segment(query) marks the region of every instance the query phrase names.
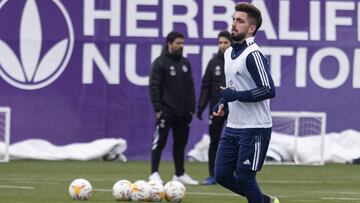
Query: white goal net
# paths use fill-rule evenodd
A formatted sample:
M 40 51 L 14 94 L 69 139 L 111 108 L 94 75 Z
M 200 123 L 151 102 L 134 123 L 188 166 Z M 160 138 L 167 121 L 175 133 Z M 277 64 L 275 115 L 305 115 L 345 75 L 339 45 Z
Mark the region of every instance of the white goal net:
M 9 161 L 9 152 L 10 134 L 10 108 L 8 107 L 0 107 L 0 162 L 5 162 Z
M 326 113 L 320 112 L 274 112 L 272 112 L 273 126 L 272 136 L 267 156 L 268 160 L 275 161 L 278 163 L 289 164 L 305 164 L 324 165 L 324 146 L 326 127 Z

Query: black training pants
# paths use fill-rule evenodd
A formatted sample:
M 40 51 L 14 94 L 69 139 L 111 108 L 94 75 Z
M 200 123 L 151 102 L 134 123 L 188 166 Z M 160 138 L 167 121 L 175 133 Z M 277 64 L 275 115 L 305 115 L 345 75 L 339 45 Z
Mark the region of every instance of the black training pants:
M 209 128 L 210 144 L 208 154 L 208 159 L 209 157 L 208 163 L 209 175 L 214 177 L 214 167 L 217 149 L 218 149 L 219 140 L 221 136 L 222 131 L 226 118 L 227 117 L 220 117 L 210 116 L 209 123 Z
M 185 148 L 188 141 L 190 125 L 192 119 L 192 115 L 190 114 L 183 116 L 178 116 L 174 114 L 163 112 L 160 118 L 157 119 L 155 132 L 154 133 L 152 145 L 151 164 L 151 172 L 153 173 L 158 171 L 161 157 L 162 150 L 165 148 L 170 128 L 172 129 L 173 139 L 174 140 L 173 145 L 173 157 L 175 168 L 175 175 L 179 176 L 183 175 L 185 171 L 184 166 L 184 158 Z

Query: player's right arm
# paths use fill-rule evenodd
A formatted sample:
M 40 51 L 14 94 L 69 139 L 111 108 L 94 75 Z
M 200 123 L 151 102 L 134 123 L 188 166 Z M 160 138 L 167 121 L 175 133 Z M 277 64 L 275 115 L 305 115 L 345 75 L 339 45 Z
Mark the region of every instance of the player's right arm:
M 156 59 L 152 64 L 150 77 L 149 82 L 150 97 L 152 102 L 153 107 L 156 113 L 156 117 L 159 118 L 162 112 L 162 105 L 161 98 L 162 92 L 161 92 L 163 80 L 163 76 L 161 64 L 159 61 L 159 59 Z
M 211 68 L 213 65 L 213 63 L 211 59 L 208 64 L 204 75 L 202 79 L 200 96 L 199 99 L 199 101 L 197 109 L 197 116 L 201 121 L 202 119 L 202 117 L 201 116 L 209 101 L 211 96 L 211 87 L 212 79 Z

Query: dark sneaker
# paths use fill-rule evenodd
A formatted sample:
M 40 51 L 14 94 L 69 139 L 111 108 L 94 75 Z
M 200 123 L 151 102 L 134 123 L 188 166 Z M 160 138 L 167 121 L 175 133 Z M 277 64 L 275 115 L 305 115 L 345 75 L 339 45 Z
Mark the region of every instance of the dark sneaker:
M 204 185 L 212 185 L 216 184 L 215 178 L 212 176 L 210 176 L 201 183 Z

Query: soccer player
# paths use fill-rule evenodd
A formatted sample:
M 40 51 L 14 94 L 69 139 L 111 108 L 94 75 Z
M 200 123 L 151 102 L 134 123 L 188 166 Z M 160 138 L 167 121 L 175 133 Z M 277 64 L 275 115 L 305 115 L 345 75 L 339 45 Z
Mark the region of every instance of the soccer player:
M 227 48 L 231 45 L 231 37 L 229 31 L 223 31 L 218 34 L 218 45 L 219 49 L 217 54 L 210 60 L 207 66 L 204 77 L 202 78 L 201 91 L 196 115 L 199 120 L 203 120 L 202 114 L 209 102 L 209 109 L 210 113 L 209 120 L 209 124 L 210 146 L 208 152 L 209 161 L 208 162 L 209 177 L 202 182 L 202 184 L 207 185 L 211 185 L 216 184 L 214 173 L 214 165 L 216 153 L 218 146 L 219 141 L 226 117 L 212 117 L 212 110 L 217 103 L 220 98 L 221 91 L 220 86 L 225 86 L 224 61 L 224 53 Z
M 188 60 L 182 54 L 184 42 L 184 37 L 180 32 L 171 31 L 166 38 L 166 45 L 161 54 L 152 64 L 149 84 L 151 100 L 156 114 L 156 129 L 153 138 L 151 158 L 151 174 L 148 180 L 163 183 L 159 173 L 159 167 L 162 151 L 166 144 L 168 133 L 171 127 L 173 134 L 173 157 L 175 168 L 175 174 L 173 179 L 189 185 L 197 185 L 198 181 L 192 179 L 189 175 L 185 173 L 184 164 L 184 153 L 189 134 L 189 128 L 195 109 L 195 92 L 191 66 Z
M 261 12 L 252 4 L 243 2 L 236 5 L 233 17 L 231 33 L 233 44 L 224 54 L 225 62 L 225 68 L 226 88 L 224 87 L 219 101 L 213 111 L 213 116 L 224 116 L 224 109 L 227 106 L 229 112 L 226 126 L 224 134 L 221 138 L 215 161 L 215 174 L 216 182 L 234 192 L 247 198 L 248 203 L 267 203 L 271 202 L 280 203 L 277 198 L 262 193 L 256 181 L 256 174 L 262 168 L 265 158 L 271 136 L 272 126 L 272 121 L 270 109 L 270 98 L 275 97 L 275 89 L 272 78 L 269 72 L 269 66 L 267 61 L 257 44 L 254 41 L 254 37 L 262 22 Z

